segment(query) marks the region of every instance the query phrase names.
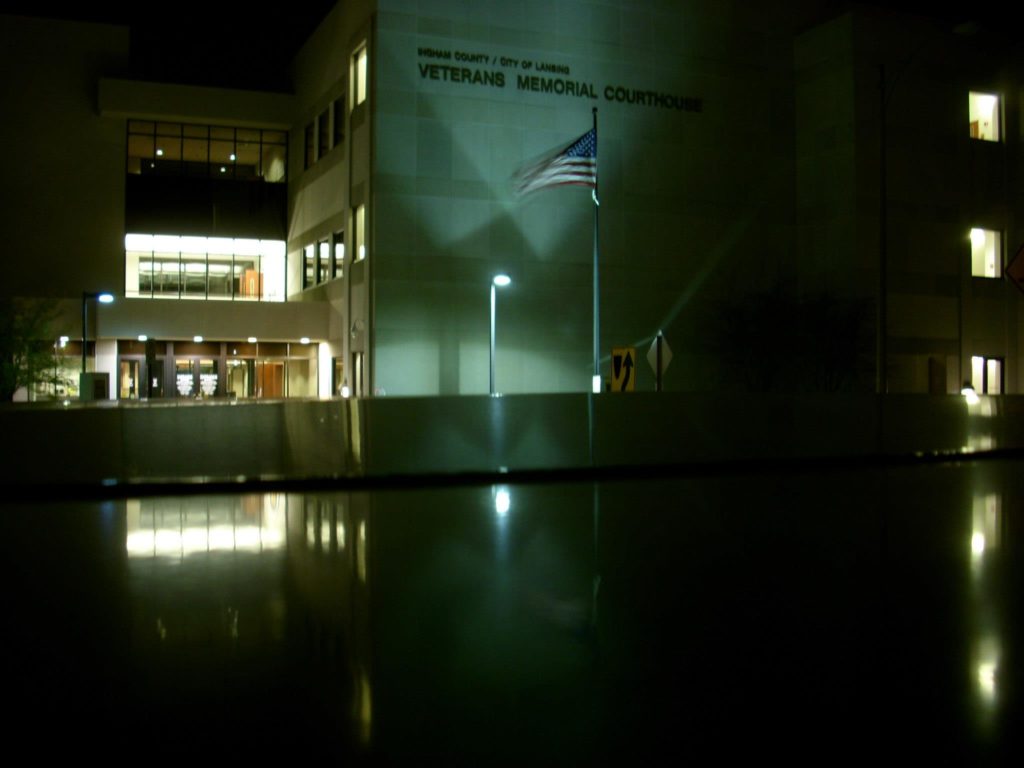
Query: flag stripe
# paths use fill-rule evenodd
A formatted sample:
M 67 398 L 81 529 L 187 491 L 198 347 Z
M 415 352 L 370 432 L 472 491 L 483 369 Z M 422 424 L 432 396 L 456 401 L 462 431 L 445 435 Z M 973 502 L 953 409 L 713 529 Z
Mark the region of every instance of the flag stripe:
M 549 187 L 568 185 L 576 185 L 597 188 L 597 151 L 596 132 L 592 129 L 560 151 L 549 157 L 520 170 L 515 176 L 515 191 L 520 195 Z

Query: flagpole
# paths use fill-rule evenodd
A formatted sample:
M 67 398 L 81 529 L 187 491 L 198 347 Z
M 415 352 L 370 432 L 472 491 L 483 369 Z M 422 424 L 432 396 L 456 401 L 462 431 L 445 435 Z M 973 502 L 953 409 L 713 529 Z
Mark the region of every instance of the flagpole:
M 600 392 L 602 388 L 600 370 L 600 346 L 599 330 L 600 326 L 599 313 L 599 238 L 598 217 L 599 207 L 598 184 L 598 174 L 595 168 L 595 174 L 593 196 L 594 201 L 593 216 L 593 336 L 593 374 L 592 391 Z M 597 162 L 597 107 L 593 107 L 593 127 L 595 143 L 595 166 Z

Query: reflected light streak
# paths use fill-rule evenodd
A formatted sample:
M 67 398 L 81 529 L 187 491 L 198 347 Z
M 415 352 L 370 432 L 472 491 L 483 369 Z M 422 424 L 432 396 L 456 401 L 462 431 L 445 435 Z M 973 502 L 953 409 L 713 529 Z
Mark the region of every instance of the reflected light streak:
M 978 686 L 983 698 L 987 701 L 994 701 L 996 694 L 996 664 L 993 662 L 983 662 L 978 665 L 977 676 Z
M 511 499 L 509 490 L 504 487 L 500 487 L 496 490 L 494 498 L 496 514 L 500 517 L 504 517 L 509 512 L 511 504 Z
M 364 744 L 369 744 L 372 732 L 372 692 L 369 677 L 364 669 L 360 669 L 356 689 L 356 698 L 355 705 L 359 739 Z
M 220 525 L 211 527 L 193 526 L 176 529 L 165 528 L 154 530 L 140 529 L 129 531 L 126 537 L 126 552 L 130 558 L 170 556 L 182 557 L 198 553 L 245 550 L 255 552 L 281 548 L 284 538 L 279 530 L 253 525 L 235 527 Z
M 980 639 L 976 648 L 974 671 L 978 695 L 981 702 L 989 707 L 996 704 L 998 696 L 998 685 L 1000 649 L 998 638 L 994 636 L 987 636 Z
M 366 521 L 360 521 L 359 526 L 357 553 L 357 572 L 360 581 L 365 582 L 367 579 L 367 559 L 366 554 L 367 538 Z
M 986 543 L 984 534 L 977 531 L 973 533 L 971 541 L 971 550 L 973 555 L 980 556 L 984 553 Z

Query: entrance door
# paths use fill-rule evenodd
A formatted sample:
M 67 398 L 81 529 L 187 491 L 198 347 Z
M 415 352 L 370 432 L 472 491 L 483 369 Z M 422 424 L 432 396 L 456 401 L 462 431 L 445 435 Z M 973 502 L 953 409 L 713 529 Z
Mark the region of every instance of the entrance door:
M 285 363 L 281 361 L 262 361 L 256 363 L 256 396 L 264 398 L 279 398 L 284 397 Z
M 218 368 L 217 361 L 208 359 L 203 359 L 199 361 L 199 367 L 200 391 L 203 397 L 213 397 L 217 394 L 218 388 Z
M 121 399 L 137 399 L 140 395 L 140 360 L 126 359 L 121 359 L 119 366 L 119 388 L 118 397 Z
M 176 394 L 181 397 L 192 398 L 197 394 L 195 376 L 196 370 L 196 361 L 188 359 L 175 359 L 175 380 Z
M 226 390 L 229 397 L 244 398 L 252 397 L 255 374 L 255 365 L 253 360 L 232 358 L 228 363 Z

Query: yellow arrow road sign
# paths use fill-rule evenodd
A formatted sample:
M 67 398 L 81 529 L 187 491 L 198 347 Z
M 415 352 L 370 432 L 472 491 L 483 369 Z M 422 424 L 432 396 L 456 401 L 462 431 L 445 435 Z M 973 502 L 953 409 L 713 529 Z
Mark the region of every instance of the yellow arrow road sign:
M 612 371 L 611 390 L 615 392 L 634 391 L 636 380 L 636 350 L 632 347 L 612 348 Z

